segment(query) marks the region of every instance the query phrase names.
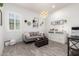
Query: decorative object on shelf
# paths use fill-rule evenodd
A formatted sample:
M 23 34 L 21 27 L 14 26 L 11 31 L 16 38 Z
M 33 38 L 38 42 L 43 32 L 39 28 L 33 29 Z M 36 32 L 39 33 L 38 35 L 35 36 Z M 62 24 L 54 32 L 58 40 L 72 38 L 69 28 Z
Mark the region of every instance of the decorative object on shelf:
M 54 33 L 54 28 L 53 28 L 49 30 L 49 33 Z
M 64 24 L 68 21 L 66 20 L 61 20 L 59 21 L 60 25 Z
M 33 23 L 33 27 L 38 27 L 38 25 L 39 19 L 35 17 L 34 16 Z
M 27 21 L 28 20 L 24 20 L 25 24 Z
M 0 25 L 2 25 L 2 11 L 0 9 Z
M 52 20 L 51 25 L 56 25 L 55 21 L 53 21 Z
M 30 27 L 31 23 L 29 20 L 27 23 Z
M 49 30 L 49 33 L 54 33 L 63 34 L 63 31 L 59 31 L 59 29 L 55 28 L 53 28 Z
M 51 25 L 62 25 L 66 23 L 67 22 L 66 18 L 65 20 L 59 20 L 53 21 L 52 20 Z
M 58 32 L 58 29 L 55 29 L 56 32 Z

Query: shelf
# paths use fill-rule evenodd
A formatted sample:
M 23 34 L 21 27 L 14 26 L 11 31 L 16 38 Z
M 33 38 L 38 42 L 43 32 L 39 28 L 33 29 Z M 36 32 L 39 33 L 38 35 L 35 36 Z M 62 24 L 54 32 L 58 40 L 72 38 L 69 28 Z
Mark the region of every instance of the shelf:
M 55 33 L 53 32 L 48 32 L 51 33 Z
M 50 33 L 61 34 L 63 34 L 63 32 L 48 32 Z

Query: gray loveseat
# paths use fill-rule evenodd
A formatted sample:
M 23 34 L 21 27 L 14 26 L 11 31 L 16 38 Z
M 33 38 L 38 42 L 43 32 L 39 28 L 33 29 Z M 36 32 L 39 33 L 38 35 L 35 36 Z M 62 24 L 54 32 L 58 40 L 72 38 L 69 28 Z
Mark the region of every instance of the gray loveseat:
M 23 33 L 23 34 L 22 38 L 23 36 L 23 41 L 26 43 L 35 41 L 36 38 L 37 40 L 37 38 L 42 36 L 43 38 L 43 33 L 35 32 L 27 32 Z

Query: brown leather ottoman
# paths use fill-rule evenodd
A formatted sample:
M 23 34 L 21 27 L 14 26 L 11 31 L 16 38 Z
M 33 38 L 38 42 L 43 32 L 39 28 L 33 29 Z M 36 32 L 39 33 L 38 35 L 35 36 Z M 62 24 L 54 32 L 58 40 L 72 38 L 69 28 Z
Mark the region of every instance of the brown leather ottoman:
M 41 47 L 48 44 L 48 38 L 42 37 L 41 38 L 37 38 L 35 41 L 35 46 L 37 47 Z

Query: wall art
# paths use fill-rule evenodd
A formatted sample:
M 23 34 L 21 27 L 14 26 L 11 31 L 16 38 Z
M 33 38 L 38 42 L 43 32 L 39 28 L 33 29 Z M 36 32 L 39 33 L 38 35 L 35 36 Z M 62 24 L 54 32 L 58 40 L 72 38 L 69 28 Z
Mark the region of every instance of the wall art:
M 24 20 L 25 23 L 27 23 L 27 20 Z
M 40 24 L 41 27 L 44 23 L 43 20 Z
M 30 20 L 29 22 L 28 20 L 27 25 L 29 25 L 30 27 L 31 24 Z
M 38 25 L 39 19 L 35 17 L 34 16 L 33 23 L 33 27 L 38 27 Z

